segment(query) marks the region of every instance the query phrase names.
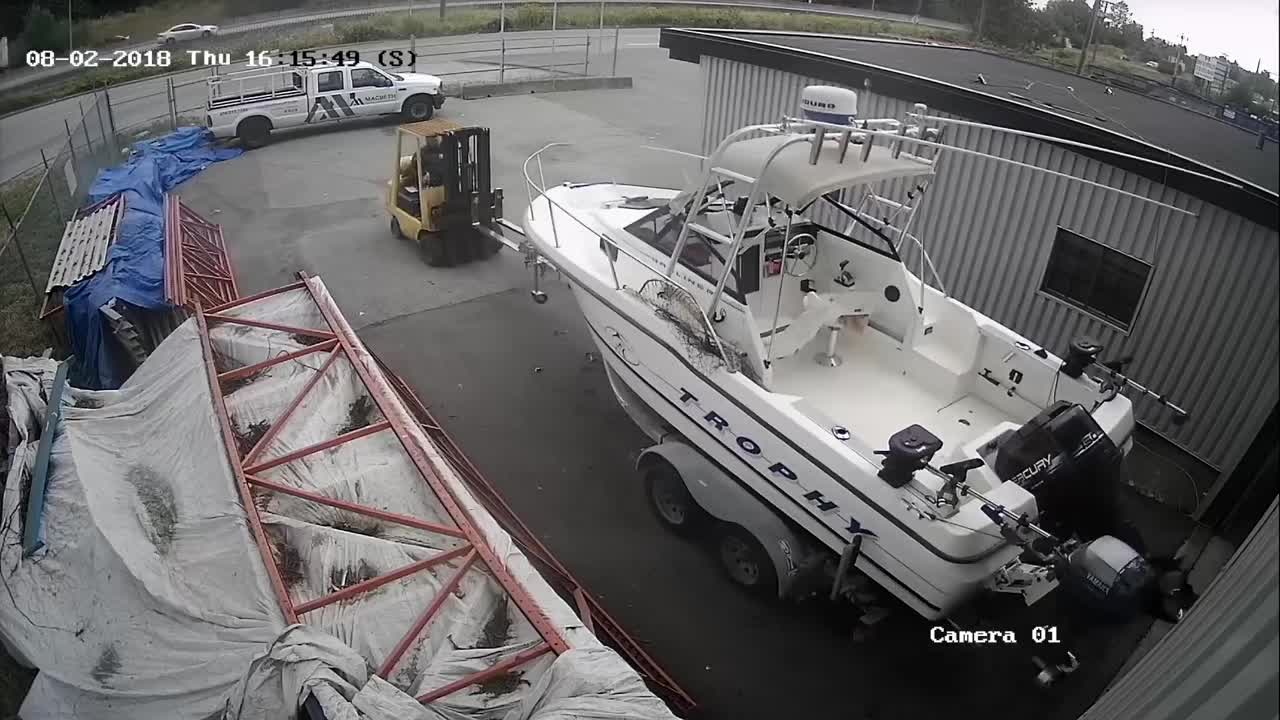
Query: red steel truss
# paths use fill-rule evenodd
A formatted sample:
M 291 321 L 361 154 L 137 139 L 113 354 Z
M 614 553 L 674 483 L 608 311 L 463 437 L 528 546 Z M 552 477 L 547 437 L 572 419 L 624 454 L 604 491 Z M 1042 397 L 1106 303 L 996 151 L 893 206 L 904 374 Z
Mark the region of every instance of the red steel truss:
M 462 559 L 461 565 L 384 660 L 378 673 L 386 678 L 428 625 L 471 568 L 483 569 L 499 583 L 542 638 L 542 643 L 470 676 L 461 678 L 418 698 L 425 704 L 537 659 L 548 652 L 561 653 L 570 647 L 527 589 L 510 572 L 444 477 L 452 468 L 439 467 L 434 456 L 423 449 L 431 443 L 371 354 L 365 349 L 319 280 L 307 279 L 302 283 L 243 299 L 231 299 L 215 309 L 224 312 L 279 293 L 305 288 L 325 319 L 328 328 L 300 328 L 201 310 L 202 302 L 196 298 L 196 316 L 216 412 L 252 532 L 287 623 L 297 623 L 300 616 L 333 603 L 351 599 L 382 586 L 446 562 Z M 464 540 L 465 544 L 317 599 L 295 604 L 285 584 L 265 532 L 254 491 L 277 492 Z M 449 527 L 373 507 L 327 497 L 263 479 L 256 474 L 364 436 L 391 431 L 416 469 L 457 526 Z M 340 355 L 346 358 L 385 419 L 335 437 L 265 461 L 260 456 Z M 327 353 L 327 360 L 252 448 L 242 454 L 232 427 L 222 384 L 248 377 L 290 358 L 313 353 Z M 320 343 L 263 362 L 218 374 L 208 330 L 216 323 L 229 323 L 319 338 Z
M 240 297 L 220 225 L 209 223 L 183 203 L 176 194 L 166 194 L 164 199 L 165 237 L 165 299 L 172 305 L 192 310 L 199 304 L 208 307 L 233 302 Z

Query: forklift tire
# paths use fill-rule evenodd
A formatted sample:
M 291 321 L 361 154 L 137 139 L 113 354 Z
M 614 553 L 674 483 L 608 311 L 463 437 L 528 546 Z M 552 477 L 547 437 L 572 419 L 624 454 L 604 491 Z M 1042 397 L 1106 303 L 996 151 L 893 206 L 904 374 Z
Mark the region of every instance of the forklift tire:
M 486 259 L 498 254 L 502 246 L 500 242 L 490 237 L 482 236 L 479 240 L 479 254 L 482 259 Z
M 433 116 L 434 110 L 434 103 L 431 96 L 419 94 L 412 96 L 406 100 L 402 108 L 402 115 L 404 120 L 411 122 L 416 122 L 429 120 Z
M 721 523 L 716 540 L 716 550 L 722 566 L 730 580 L 755 595 L 765 598 L 777 598 L 779 588 L 777 574 L 772 560 L 758 540 L 750 533 L 738 525 L 730 523 Z
M 404 236 L 399 222 L 397 217 L 392 216 L 390 220 L 390 231 L 393 237 L 397 239 L 402 239 Z
M 438 234 L 425 232 L 419 233 L 418 242 L 420 251 L 425 262 L 431 267 L 445 267 L 451 264 L 445 238 Z
M 271 124 L 268 118 L 257 116 L 243 120 L 237 128 L 237 136 L 242 147 L 246 149 L 255 149 L 266 145 L 270 139 Z
M 658 520 L 675 534 L 687 537 L 692 535 L 705 526 L 709 517 L 705 511 L 690 494 L 678 472 L 670 463 L 661 459 L 656 459 L 643 468 L 643 478 L 646 495 L 651 509 Z

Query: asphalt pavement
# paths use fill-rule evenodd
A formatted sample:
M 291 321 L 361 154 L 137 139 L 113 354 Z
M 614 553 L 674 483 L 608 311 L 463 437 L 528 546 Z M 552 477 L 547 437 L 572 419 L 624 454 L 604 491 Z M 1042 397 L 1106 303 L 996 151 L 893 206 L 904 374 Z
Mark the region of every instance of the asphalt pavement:
M 511 252 L 450 270 L 427 267 L 409 242 L 391 237 L 383 204 L 394 145 L 394 122 L 363 120 L 284 133 L 270 146 L 213 166 L 179 189 L 183 199 L 208 219 L 222 223 L 243 294 L 289 283 L 299 269 L 321 276 L 364 341 L 407 380 L 526 523 L 702 705 L 701 717 L 722 720 L 812 718 L 871 719 L 1014 716 L 1051 720 L 1075 718 L 1101 691 L 1148 627 L 1138 622 L 1093 633 L 1079 645 L 1084 666 L 1050 694 L 1035 689 L 1026 647 L 940 646 L 928 642 L 929 626 L 902 609 L 863 642 L 853 642 L 848 616 L 830 608 L 783 605 L 748 597 L 722 576 L 716 560 L 700 544 L 671 537 L 649 513 L 633 463 L 646 441 L 613 399 L 603 368 L 567 287 L 551 275 L 546 306 L 529 301 L 529 272 Z M 698 151 L 702 108 L 698 67 L 664 59 L 639 42 L 621 52 L 619 72 L 635 78 L 632 90 L 602 90 L 447 102 L 441 117 L 491 127 L 494 180 L 505 190 L 507 218 L 520 221 L 527 198 L 520 167 L 528 155 L 552 140 L 575 143 L 547 156 L 547 182 L 605 180 L 684 184 L 679 159 L 647 151 L 645 145 Z M 1154 504 L 1133 497 L 1133 510 L 1145 527 L 1167 527 L 1148 542 L 1171 553 L 1185 529 Z

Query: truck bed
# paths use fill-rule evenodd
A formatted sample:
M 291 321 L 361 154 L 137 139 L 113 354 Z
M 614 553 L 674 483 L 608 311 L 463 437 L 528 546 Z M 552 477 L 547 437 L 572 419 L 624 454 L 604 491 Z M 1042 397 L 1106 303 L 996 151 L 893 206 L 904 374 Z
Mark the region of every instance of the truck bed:
M 222 108 L 242 104 L 306 95 L 305 81 L 301 74 L 292 70 L 278 70 L 271 72 L 261 72 L 239 73 L 210 79 L 208 105 L 210 109 Z

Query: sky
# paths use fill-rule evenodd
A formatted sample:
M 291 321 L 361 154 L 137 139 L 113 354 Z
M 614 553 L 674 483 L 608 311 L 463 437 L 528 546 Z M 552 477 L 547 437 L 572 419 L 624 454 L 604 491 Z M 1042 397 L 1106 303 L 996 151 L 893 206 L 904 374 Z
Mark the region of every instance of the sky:
M 1274 79 L 1280 64 L 1280 0 L 1126 0 L 1136 21 L 1142 24 L 1148 37 L 1152 32 L 1161 37 L 1176 42 L 1179 34 L 1185 34 L 1188 51 L 1195 54 L 1225 55 L 1251 71 L 1260 59 L 1264 69 L 1270 70 Z
M 1185 34 L 1188 51 L 1194 54 L 1226 55 L 1242 67 L 1253 70 L 1260 59 L 1263 68 L 1269 70 L 1275 79 L 1280 62 L 1280 0 L 1126 0 L 1135 21 L 1143 25 L 1146 36 L 1155 35 L 1176 43 L 1180 34 Z M 1042 7 L 1045 0 L 1038 0 L 1035 4 Z

